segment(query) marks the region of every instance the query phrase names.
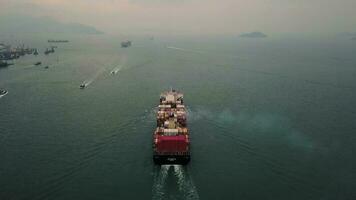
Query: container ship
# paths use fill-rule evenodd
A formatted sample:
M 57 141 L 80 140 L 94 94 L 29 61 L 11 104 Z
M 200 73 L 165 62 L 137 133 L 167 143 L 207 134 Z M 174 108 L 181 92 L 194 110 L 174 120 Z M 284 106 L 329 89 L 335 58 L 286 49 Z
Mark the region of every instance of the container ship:
M 160 103 L 158 107 L 157 116 L 156 114 L 157 125 L 156 129 L 153 135 L 153 159 L 154 163 L 159 165 L 172 164 L 179 164 L 184 165 L 190 162 L 190 147 L 189 134 L 187 126 L 187 122 L 186 111 L 185 107 L 183 103 L 183 94 L 180 92 L 171 89 L 170 91 L 164 92 L 160 95 Z

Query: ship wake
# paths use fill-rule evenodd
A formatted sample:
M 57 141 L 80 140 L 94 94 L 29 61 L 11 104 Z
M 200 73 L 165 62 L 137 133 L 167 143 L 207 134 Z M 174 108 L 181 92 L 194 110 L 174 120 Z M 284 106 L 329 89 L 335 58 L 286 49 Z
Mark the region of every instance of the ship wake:
M 169 167 L 169 165 L 164 165 L 160 167 L 160 168 L 156 173 L 154 177 L 154 181 L 152 189 L 152 199 L 155 200 L 160 200 L 164 198 L 165 194 L 165 188 L 164 186 L 167 178 Z
M 127 61 L 128 58 L 126 54 L 122 55 L 121 56 L 119 62 L 116 67 L 113 68 L 110 72 L 110 74 L 114 75 L 116 74 L 123 69 L 124 66 L 126 65 Z
M 113 69 L 112 69 L 110 73 L 114 75 L 115 74 L 116 74 L 121 70 L 122 66 L 120 65 L 118 66 Z
M 197 50 L 195 50 L 182 48 L 171 46 L 167 46 L 168 49 L 180 51 L 186 52 L 197 53 L 203 54 L 208 53 L 203 51 Z
M 171 199 L 199 200 L 199 195 L 194 183 L 188 172 L 186 168 L 180 165 L 162 165 L 156 172 L 154 177 L 154 181 L 152 189 L 152 200 Z
M 184 195 L 184 199 L 194 200 L 198 200 L 199 198 L 198 192 L 192 179 L 184 168 L 180 165 L 174 165 L 174 174 L 178 180 L 177 182 L 178 184 L 179 191 Z
M 97 73 L 95 73 L 93 77 L 89 79 L 82 82 L 82 86 L 83 85 L 86 87 L 93 83 L 105 70 L 105 68 L 103 68 L 99 70 L 98 69 Z
M 5 94 L 0 95 L 0 99 L 8 94 L 9 93 L 5 93 Z

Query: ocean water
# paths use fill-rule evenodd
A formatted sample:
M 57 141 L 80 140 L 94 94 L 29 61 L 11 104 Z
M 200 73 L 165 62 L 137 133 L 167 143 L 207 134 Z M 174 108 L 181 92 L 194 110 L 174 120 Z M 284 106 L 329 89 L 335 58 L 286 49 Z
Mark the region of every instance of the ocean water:
M 283 199 L 310 199 L 356 199 L 356 161 L 355 157 L 356 109 L 356 43 L 342 39 L 296 38 L 243 39 L 220 37 L 203 38 L 185 37 L 157 37 L 153 40 L 143 37 L 133 37 L 133 46 L 125 49 L 120 48 L 120 41 L 124 39 L 104 36 L 72 36 L 69 43 L 57 44 L 58 48 L 55 54 L 22 57 L 9 67 L 0 69 L 0 88 L 8 89 L 9 93 L 0 99 L 0 199 L 54 199 L 58 200 L 79 199 Z M 152 133 L 155 127 L 155 112 L 160 92 L 171 87 L 183 91 L 189 114 L 188 122 L 190 130 L 192 146 L 192 159 L 188 166 L 155 166 L 152 161 Z M 41 52 L 48 46 L 46 37 L 41 36 L 13 37 L 2 39 L 11 43 L 23 43 L 39 48 Z M 84 90 L 78 89 L 81 83 L 88 84 Z M 42 61 L 42 66 L 32 66 L 36 61 Z

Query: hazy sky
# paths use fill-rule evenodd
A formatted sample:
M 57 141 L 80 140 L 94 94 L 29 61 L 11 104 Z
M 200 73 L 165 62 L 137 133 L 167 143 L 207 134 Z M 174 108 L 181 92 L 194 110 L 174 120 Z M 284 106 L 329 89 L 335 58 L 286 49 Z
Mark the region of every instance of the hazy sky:
M 73 22 L 91 25 L 108 33 L 137 33 L 152 34 L 163 33 L 198 34 L 202 33 L 211 34 L 235 34 L 257 30 L 269 33 L 278 33 L 298 32 L 319 34 L 320 33 L 330 33 L 356 31 L 356 0 L 0 0 L 0 15 L 19 14 L 37 16 L 49 16 L 64 22 Z

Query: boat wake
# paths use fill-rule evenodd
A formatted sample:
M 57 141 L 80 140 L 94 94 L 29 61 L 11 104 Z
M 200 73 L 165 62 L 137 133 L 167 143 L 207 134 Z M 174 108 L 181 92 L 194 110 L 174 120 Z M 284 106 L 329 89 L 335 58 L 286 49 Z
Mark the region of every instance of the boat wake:
M 179 165 L 174 165 L 174 175 L 177 177 L 178 181 L 178 185 L 179 191 L 181 191 L 183 193 L 184 197 L 184 199 L 190 199 L 195 200 L 199 199 L 199 196 L 196 188 L 191 177 L 189 175 L 186 170 L 184 170 L 183 166 Z
M 190 49 L 183 48 L 172 46 L 168 46 L 165 48 L 169 49 L 183 52 L 192 53 L 197 53 L 202 55 L 211 57 L 212 58 L 218 58 L 233 59 L 233 62 L 236 62 L 236 60 L 240 61 L 244 61 L 248 60 L 248 58 L 240 56 L 233 55 L 227 54 L 222 54 L 218 52 L 205 51 Z
M 167 199 L 167 197 L 174 199 L 178 199 L 197 200 L 199 199 L 199 195 L 195 186 L 195 185 L 186 168 L 180 165 L 162 165 L 156 172 L 154 177 L 154 181 L 152 189 L 152 199 L 154 200 Z M 167 184 L 172 182 L 174 183 L 174 188 Z
M 83 83 L 79 86 L 82 88 L 86 87 L 93 83 L 105 70 L 105 68 L 103 68 L 99 70 L 98 71 L 91 79 L 83 81 Z
M 121 70 L 122 66 L 120 65 L 118 66 L 113 69 L 111 69 L 113 70 L 109 73 L 115 75 L 116 74 Z
M 163 198 L 165 195 L 165 190 L 164 186 L 168 175 L 169 165 L 162 165 L 158 171 L 156 171 L 156 173 L 154 177 L 154 181 L 152 189 L 152 199 L 154 200 L 158 200 L 163 199 Z
M 187 52 L 198 53 L 203 54 L 207 53 L 207 52 L 196 50 L 187 49 L 171 46 L 167 46 L 168 49 L 170 49 L 174 50 Z
M 116 74 L 123 69 L 124 66 L 126 65 L 128 57 L 126 56 L 128 55 L 123 54 L 125 55 L 121 55 L 121 56 L 118 63 L 116 67 L 113 68 L 110 72 L 110 74 L 114 75 Z
M 5 93 L 0 95 L 0 99 L 8 94 L 8 92 Z

